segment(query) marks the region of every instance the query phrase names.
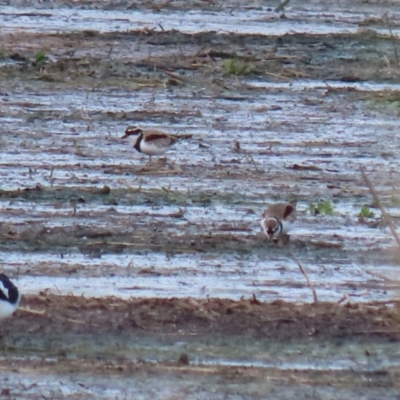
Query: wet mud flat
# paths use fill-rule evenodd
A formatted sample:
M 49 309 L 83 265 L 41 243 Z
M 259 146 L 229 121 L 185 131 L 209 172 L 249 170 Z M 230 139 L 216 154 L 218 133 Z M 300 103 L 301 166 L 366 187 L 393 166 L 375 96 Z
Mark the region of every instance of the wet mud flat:
M 126 396 L 199 399 L 206 398 L 264 398 L 268 396 L 287 399 L 296 394 L 302 398 L 332 396 L 373 398 L 377 396 L 387 399 L 396 397 L 399 389 L 398 343 L 400 332 L 400 314 L 398 302 L 389 306 L 377 303 L 360 305 L 322 303 L 315 305 L 295 305 L 283 302 L 263 303 L 254 298 L 237 301 L 218 299 L 145 299 L 91 298 L 48 295 L 44 293 L 38 296 L 26 296 L 20 309 L 13 317 L 12 323 L 2 327 L 1 344 L 4 356 L 0 360 L 2 395 L 29 399 L 31 395 L 82 398 L 104 398 Z
M 400 7 L 395 4 L 382 11 L 383 3 L 343 2 L 336 6 L 292 1 L 283 15 L 255 2 L 117 2 L 24 2 L 2 6 L 0 61 L 0 259 L 2 270 L 13 278 L 24 295 L 21 308 L 1 329 L 1 397 L 29 398 L 233 398 L 311 398 L 395 398 L 399 395 L 398 328 L 398 275 L 399 253 L 358 170 L 363 166 L 396 224 L 400 220 L 398 111 L 400 70 L 398 60 Z M 194 139 L 180 143 L 164 157 L 151 163 L 120 140 L 127 125 L 135 124 L 172 133 L 191 133 Z M 266 242 L 258 221 L 267 203 L 297 199 L 298 220 L 289 246 L 280 248 Z M 312 293 L 292 256 L 302 263 L 315 289 L 320 304 L 311 306 Z M 333 212 L 315 214 L 314 209 L 326 201 Z M 363 206 L 368 206 L 373 214 L 359 216 Z

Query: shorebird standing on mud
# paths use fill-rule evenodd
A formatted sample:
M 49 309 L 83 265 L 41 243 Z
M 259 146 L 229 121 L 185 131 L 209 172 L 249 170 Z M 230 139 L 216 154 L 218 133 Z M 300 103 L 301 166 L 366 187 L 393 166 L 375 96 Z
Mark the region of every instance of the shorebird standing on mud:
M 276 203 L 278 204 L 273 204 L 268 207 L 263 214 L 261 225 L 263 229 L 269 240 L 272 240 L 279 243 L 286 244 L 289 242 L 290 237 L 288 233 L 291 229 L 293 224 L 295 221 L 297 216 L 296 209 L 296 205 L 291 203 Z
M 181 135 L 177 136 L 168 134 L 157 130 L 144 130 L 135 126 L 129 126 L 125 131 L 125 133 L 122 139 L 129 138 L 130 144 L 139 152 L 150 156 L 150 163 L 152 156 L 158 156 L 163 154 L 178 141 L 184 139 L 188 139 L 192 137 L 192 135 Z

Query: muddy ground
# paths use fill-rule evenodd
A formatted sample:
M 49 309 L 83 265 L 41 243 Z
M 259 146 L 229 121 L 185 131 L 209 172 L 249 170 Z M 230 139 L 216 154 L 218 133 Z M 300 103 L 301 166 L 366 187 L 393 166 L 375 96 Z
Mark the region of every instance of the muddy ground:
M 0 41 L 0 260 L 23 294 L 20 310 L 1 325 L 0 398 L 285 399 L 400 398 L 398 345 L 400 326 L 398 266 L 400 255 L 358 168 L 363 165 L 396 224 L 400 220 L 398 139 L 400 5 L 395 2 L 290 2 L 284 12 L 274 13 L 275 2 L 158 2 L 22 1 L 2 3 Z M 158 161 L 150 162 L 119 139 L 128 124 L 194 135 Z M 266 242 L 259 225 L 260 214 L 268 202 L 297 200 L 299 217 L 289 245 L 281 248 Z M 305 267 L 318 299 L 317 305 L 305 278 L 299 271 L 297 261 Z M 312 212 L 324 200 L 332 206 L 332 214 Z M 363 206 L 369 206 L 371 215 L 359 215 Z
M 236 301 L 221 299 L 134 299 L 126 301 L 116 298 L 89 299 L 82 297 L 49 295 L 43 293 L 38 296 L 26 296 L 21 306 L 8 325 L 2 327 L 2 348 L 7 356 L 0 363 L 3 372 L 2 394 L 24 398 L 35 392 L 62 398 L 63 391 L 68 391 L 78 398 L 105 398 L 114 393 L 127 396 L 166 398 L 231 398 L 263 398 L 267 396 L 288 398 L 296 393 L 302 398 L 331 396 L 373 398 L 384 389 L 386 398 L 394 398 L 399 389 L 398 344 L 400 333 L 400 310 L 397 302 L 392 307 L 382 304 L 359 305 L 323 303 L 316 305 L 295 305 L 278 301 L 263 304 L 255 298 Z M 39 381 L 28 385 L 15 382 L 17 376 L 38 376 Z M 307 364 L 314 355 L 313 367 L 308 368 Z M 50 385 L 42 381 L 46 378 L 53 381 Z M 4 371 L 12 371 L 11 378 Z M 382 353 L 387 353 L 387 358 L 382 358 Z

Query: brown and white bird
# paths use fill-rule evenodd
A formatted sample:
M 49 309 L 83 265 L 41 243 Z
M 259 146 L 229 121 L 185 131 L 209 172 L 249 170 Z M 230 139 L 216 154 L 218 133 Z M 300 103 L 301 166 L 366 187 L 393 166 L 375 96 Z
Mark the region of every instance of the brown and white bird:
M 139 152 L 150 156 L 150 162 L 152 156 L 158 156 L 163 154 L 172 146 L 178 141 L 182 139 L 188 139 L 192 137 L 192 135 L 180 135 L 178 136 L 170 135 L 161 131 L 155 130 L 144 130 L 136 126 L 130 126 L 126 128 L 124 136 L 121 139 L 129 138 L 130 144 Z
M 263 214 L 261 225 L 263 229 L 269 240 L 272 240 L 281 242 L 286 243 L 289 241 L 289 237 L 288 232 L 291 230 L 292 226 L 296 219 L 296 205 L 291 203 L 276 203 L 278 204 L 273 204 L 268 207 Z

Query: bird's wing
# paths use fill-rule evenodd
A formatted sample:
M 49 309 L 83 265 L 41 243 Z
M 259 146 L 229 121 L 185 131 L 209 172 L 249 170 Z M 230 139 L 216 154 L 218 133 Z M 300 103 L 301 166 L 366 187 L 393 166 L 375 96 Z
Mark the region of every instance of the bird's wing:
M 154 133 L 153 134 L 149 134 L 145 139 L 145 140 L 148 144 L 153 146 L 157 148 L 163 148 L 171 146 L 176 140 L 171 137 L 164 134 L 160 134 Z

